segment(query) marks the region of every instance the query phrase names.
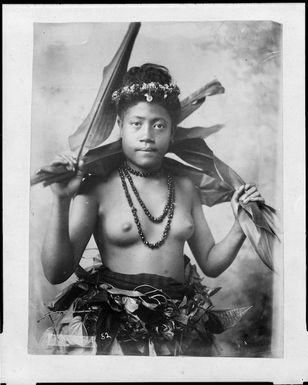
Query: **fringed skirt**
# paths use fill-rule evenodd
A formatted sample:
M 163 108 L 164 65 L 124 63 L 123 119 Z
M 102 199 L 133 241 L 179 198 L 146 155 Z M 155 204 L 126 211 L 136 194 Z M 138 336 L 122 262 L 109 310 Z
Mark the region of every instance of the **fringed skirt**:
M 40 340 L 40 346 L 46 353 L 53 354 L 130 355 L 163 355 L 216 356 L 220 354 L 220 349 L 215 340 L 214 334 L 220 333 L 238 323 L 250 307 L 245 307 L 223 310 L 215 310 L 210 298 L 221 288 L 211 289 L 201 283 L 201 279 L 196 269 L 185 255 L 185 284 L 170 278 L 154 274 L 138 274 L 128 275 L 114 272 L 103 266 L 96 267 L 86 270 L 78 268 L 76 272 L 78 280 L 63 290 L 48 307 L 50 311 L 46 314 L 53 324 L 43 334 Z

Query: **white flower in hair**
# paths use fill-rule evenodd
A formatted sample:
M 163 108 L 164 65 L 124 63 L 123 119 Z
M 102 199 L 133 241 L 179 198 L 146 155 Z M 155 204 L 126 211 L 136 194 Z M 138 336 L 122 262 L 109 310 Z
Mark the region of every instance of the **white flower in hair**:
M 147 102 L 151 102 L 153 99 L 153 98 L 150 94 L 146 93 L 145 94 L 146 100 Z

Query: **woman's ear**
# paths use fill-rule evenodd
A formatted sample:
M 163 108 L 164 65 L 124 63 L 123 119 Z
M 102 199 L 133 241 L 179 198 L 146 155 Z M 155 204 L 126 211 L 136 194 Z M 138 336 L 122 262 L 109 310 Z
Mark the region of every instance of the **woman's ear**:
M 121 118 L 118 116 L 117 117 L 117 124 L 119 128 L 120 132 L 120 136 L 122 137 L 123 122 Z
M 170 149 L 174 142 L 174 131 L 176 130 L 172 130 L 171 137 L 170 135 L 170 140 L 168 150 L 169 153 Z
M 173 126 L 172 128 L 170 140 L 170 145 L 172 145 L 174 143 L 175 137 L 176 126 Z

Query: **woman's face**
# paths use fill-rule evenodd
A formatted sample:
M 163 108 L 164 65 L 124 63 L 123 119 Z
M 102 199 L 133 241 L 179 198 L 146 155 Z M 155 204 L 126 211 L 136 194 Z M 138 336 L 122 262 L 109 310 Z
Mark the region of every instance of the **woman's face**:
M 163 107 L 155 103 L 139 102 L 137 104 L 128 108 L 124 114 L 123 119 L 118 118 L 118 123 L 121 130 L 122 142 L 123 151 L 128 161 L 139 168 L 144 169 L 151 169 L 159 168 L 162 162 L 163 157 L 167 152 L 170 144 L 172 133 L 172 123 L 171 118 L 167 110 Z

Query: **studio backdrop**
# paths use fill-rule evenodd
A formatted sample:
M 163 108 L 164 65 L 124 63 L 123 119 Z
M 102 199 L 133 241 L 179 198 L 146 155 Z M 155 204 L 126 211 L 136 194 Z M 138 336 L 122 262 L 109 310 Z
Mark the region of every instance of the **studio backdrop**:
M 212 80 L 218 80 L 225 89 L 225 93 L 208 97 L 200 108 L 183 121 L 182 127 L 225 125 L 204 140 L 216 156 L 232 168 L 246 181 L 257 185 L 267 204 L 273 207 L 280 213 L 282 208 L 282 127 L 281 93 L 282 75 L 282 28 L 280 24 L 270 21 L 221 21 L 215 22 L 168 22 L 142 23 L 129 60 L 129 67 L 149 62 L 166 66 L 181 90 L 180 99 L 184 99 L 194 91 Z M 106 23 L 34 23 L 31 153 L 31 173 L 52 161 L 57 154 L 67 152 L 69 148 L 68 137 L 73 134 L 89 113 L 101 83 L 103 68 L 108 64 L 118 48 L 128 28 L 128 23 Z M 204 277 L 205 284 L 210 287 L 223 287 L 216 295 L 214 304 L 217 309 L 235 306 L 253 306 L 241 322 L 236 326 L 217 336 L 221 349 L 221 356 L 252 357 L 281 357 L 283 353 L 283 335 L 282 302 L 283 288 L 283 258 L 281 246 L 273 251 L 275 273 L 268 269 L 256 255 L 250 243 L 246 240 L 233 264 L 220 276 L 215 279 Z M 43 332 L 54 323 L 46 306 L 74 277 L 61 285 L 51 285 L 44 276 L 40 259 L 43 241 L 50 213 L 52 197 L 51 189 L 38 184 L 31 188 L 30 242 L 29 261 L 29 332 L 28 349 L 30 354 L 45 354 L 39 345 Z M 233 223 L 233 216 L 230 203 L 226 202 L 211 207 L 203 206 L 206 218 L 217 242 L 226 235 Z M 94 242 L 91 238 L 80 264 L 87 267 L 99 255 Z M 116 125 L 108 142 L 117 137 Z M 195 262 L 188 246 L 184 252 Z

